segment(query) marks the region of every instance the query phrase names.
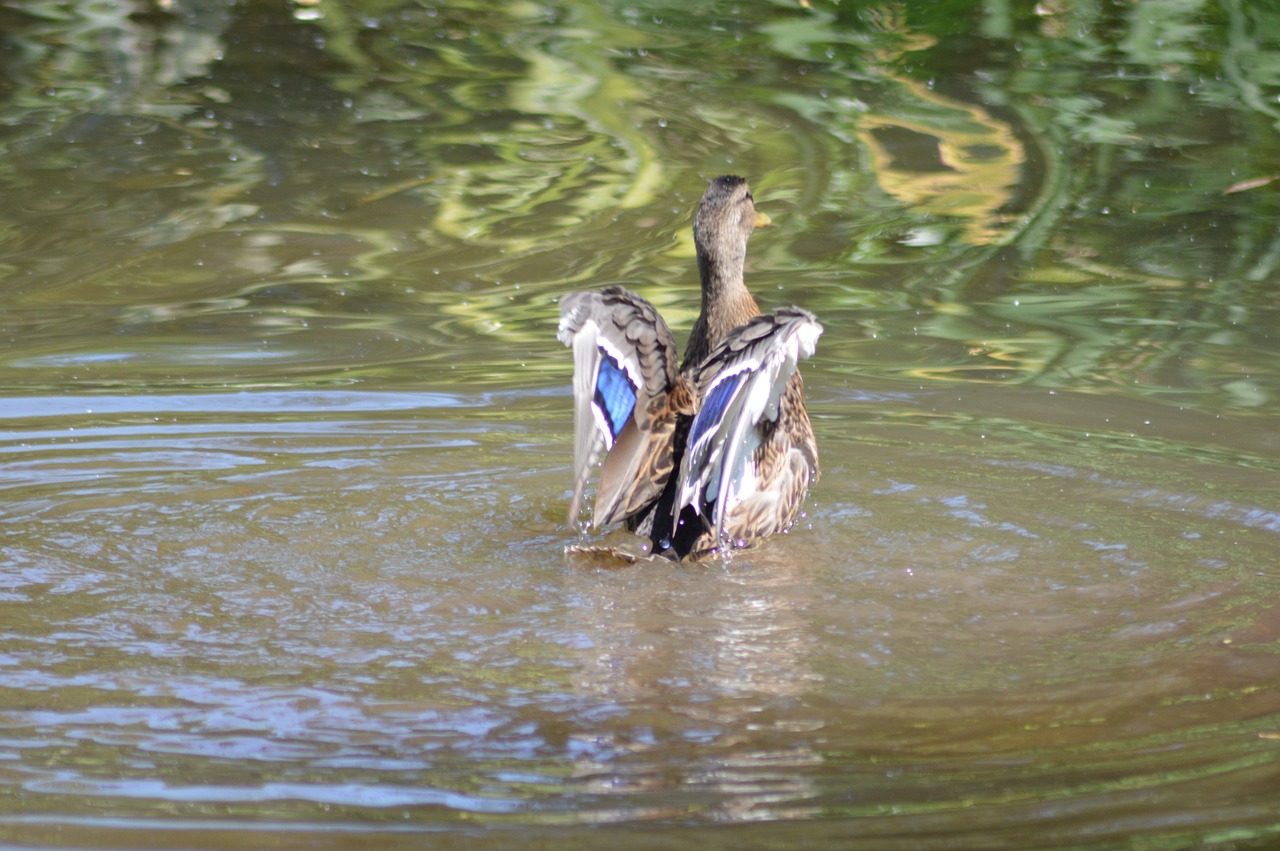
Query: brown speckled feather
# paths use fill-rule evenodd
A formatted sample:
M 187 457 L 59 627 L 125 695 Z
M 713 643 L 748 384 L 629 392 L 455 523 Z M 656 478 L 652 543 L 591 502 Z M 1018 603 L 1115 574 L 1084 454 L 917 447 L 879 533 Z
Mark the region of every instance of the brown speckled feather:
M 668 393 L 677 382 L 676 347 L 668 327 L 650 303 L 621 287 L 610 287 L 598 293 L 576 292 L 562 298 L 560 338 L 575 349 L 575 492 L 569 513 L 570 523 L 577 517 L 586 483 L 606 441 L 596 428 L 591 407 L 601 360 L 610 352 L 625 367 L 631 367 L 638 380 L 634 410 L 613 442 L 606 457 L 593 514 L 593 525 L 602 526 L 631 516 L 656 499 L 674 466 L 670 447 L 676 419 L 667 402 Z
M 706 405 L 693 421 L 691 443 L 681 459 L 679 505 L 689 504 L 710 517 L 709 527 L 693 547 L 695 554 L 724 546 L 745 547 L 790 528 L 798 516 L 809 484 L 818 478 L 817 449 L 804 401 L 802 380 L 796 369 L 798 361 L 811 355 L 822 329 L 811 313 L 792 307 L 756 317 L 730 334 L 697 369 L 697 388 Z

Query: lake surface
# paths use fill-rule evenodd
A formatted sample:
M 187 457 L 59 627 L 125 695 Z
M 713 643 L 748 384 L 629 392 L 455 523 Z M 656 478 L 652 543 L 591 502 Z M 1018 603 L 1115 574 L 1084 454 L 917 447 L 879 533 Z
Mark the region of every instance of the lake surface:
M 0 845 L 35 848 L 797 847 L 1100 848 L 1269 847 L 1280 835 L 1280 313 L 1275 280 L 1280 254 L 1280 14 L 1240 2 L 1053 3 L 640 3 L 126 2 L 0 8 Z M 624 566 L 564 552 L 581 534 L 564 522 L 571 489 L 570 354 L 554 339 L 560 294 L 622 282 L 659 305 L 682 344 L 698 305 L 689 216 L 709 176 L 742 173 L 774 224 L 752 236 L 747 281 L 766 308 L 795 302 L 818 313 L 826 330 L 804 373 L 824 468 L 802 524 L 764 547 L 705 564 Z

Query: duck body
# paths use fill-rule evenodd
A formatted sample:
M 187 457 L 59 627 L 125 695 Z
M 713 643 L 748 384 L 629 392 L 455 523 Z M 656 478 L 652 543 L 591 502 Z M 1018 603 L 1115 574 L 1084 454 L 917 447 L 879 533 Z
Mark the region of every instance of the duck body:
M 592 468 L 603 457 L 593 515 L 595 528 L 618 522 L 645 539 L 652 555 L 676 559 L 696 558 L 751 545 L 789 528 L 798 519 L 809 484 L 819 478 L 818 456 L 797 363 L 812 354 L 823 328 L 811 313 L 794 306 L 763 315 L 743 280 L 747 241 L 754 227 L 768 219 L 757 213 L 745 179 L 726 175 L 711 180 L 695 214 L 694 231 L 702 290 L 702 306 L 679 365 L 673 335 L 653 305 L 623 287 L 567 294 L 561 301 L 559 339 L 574 352 L 575 485 L 568 521 L 576 522 Z

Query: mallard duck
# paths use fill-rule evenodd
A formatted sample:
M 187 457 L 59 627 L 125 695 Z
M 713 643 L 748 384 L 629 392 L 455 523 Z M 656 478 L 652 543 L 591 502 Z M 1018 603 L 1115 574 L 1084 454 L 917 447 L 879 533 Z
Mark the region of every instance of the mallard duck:
M 675 559 L 697 558 L 755 544 L 790 527 L 798 518 L 808 487 L 819 475 L 817 450 L 796 362 L 811 355 L 823 328 L 811 312 L 792 306 L 764 315 L 745 286 L 743 274 L 748 239 L 754 228 L 769 223 L 766 215 L 757 212 L 746 180 L 733 175 L 712 179 L 696 210 L 693 227 L 702 296 L 701 308 L 678 368 L 675 341 L 666 323 L 650 302 L 617 285 L 595 292 L 572 292 L 561 299 L 558 339 L 574 351 L 574 488 L 568 523 L 576 523 L 592 468 L 604 453 L 593 515 L 594 528 L 618 522 L 648 541 L 648 554 Z

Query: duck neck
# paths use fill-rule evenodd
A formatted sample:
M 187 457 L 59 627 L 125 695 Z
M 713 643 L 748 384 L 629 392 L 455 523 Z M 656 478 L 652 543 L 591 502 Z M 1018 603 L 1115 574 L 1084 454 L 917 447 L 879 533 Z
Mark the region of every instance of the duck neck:
M 687 345 L 682 368 L 697 365 L 734 329 L 760 313 L 758 305 L 745 286 L 743 275 L 745 252 L 731 256 L 715 256 L 700 248 L 697 255 L 701 284 L 701 310 Z

